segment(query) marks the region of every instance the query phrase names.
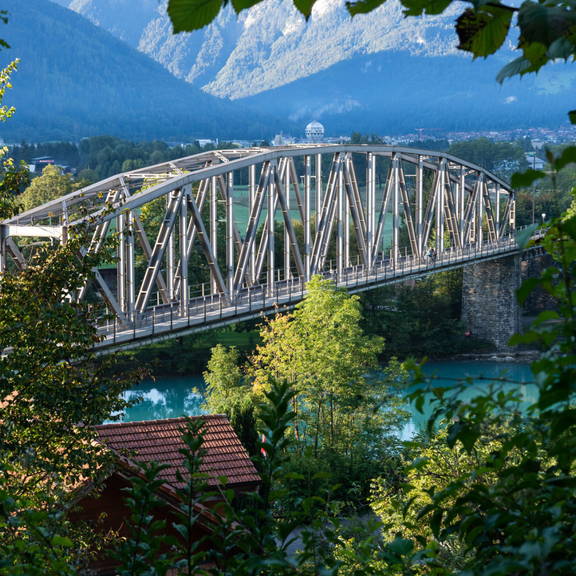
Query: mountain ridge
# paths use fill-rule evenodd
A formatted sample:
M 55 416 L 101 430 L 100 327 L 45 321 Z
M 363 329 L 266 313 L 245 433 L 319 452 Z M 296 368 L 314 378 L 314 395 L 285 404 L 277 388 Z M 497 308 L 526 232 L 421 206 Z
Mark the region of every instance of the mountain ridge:
M 20 57 L 19 69 L 14 76 L 12 89 L 7 92 L 4 103 L 17 106 L 17 114 L 2 127 L 0 133 L 5 140 L 15 138 L 37 141 L 51 139 L 74 139 L 103 133 L 135 139 L 191 140 L 197 138 L 263 138 L 275 121 L 260 116 L 257 112 L 212 96 L 174 77 L 160 65 L 74 12 L 46 0 L 27 0 L 10 8 L 8 24 L 2 34 L 12 48 L 1 53 L 2 64 Z
M 224 8 L 213 24 L 197 32 L 173 35 L 166 11 L 167 0 L 157 2 L 146 0 L 134 7 L 130 0 L 55 0 L 128 41 L 162 64 L 176 76 L 203 87 L 208 93 L 233 99 L 244 98 L 288 83 L 324 70 L 337 63 L 355 56 L 391 50 L 408 52 L 414 55 L 453 55 L 458 54 L 452 20 L 458 11 L 452 7 L 445 15 L 405 19 L 399 2 L 391 0 L 368 15 L 348 16 L 343 0 L 317 0 L 308 23 L 296 9 L 291 0 L 267 0 L 236 16 L 230 5 Z M 134 18 L 121 18 L 131 5 Z M 147 21 L 138 38 L 137 25 Z

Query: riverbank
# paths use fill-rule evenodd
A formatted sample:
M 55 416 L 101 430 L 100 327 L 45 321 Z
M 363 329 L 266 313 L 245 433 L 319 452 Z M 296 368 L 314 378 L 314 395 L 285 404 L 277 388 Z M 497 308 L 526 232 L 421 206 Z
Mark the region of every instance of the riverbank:
M 536 350 L 522 350 L 524 351 L 502 352 L 474 353 L 467 353 L 455 355 L 446 360 L 458 362 L 459 361 L 465 362 L 476 361 L 501 362 L 511 362 L 525 364 L 530 363 L 538 359 L 541 353 Z

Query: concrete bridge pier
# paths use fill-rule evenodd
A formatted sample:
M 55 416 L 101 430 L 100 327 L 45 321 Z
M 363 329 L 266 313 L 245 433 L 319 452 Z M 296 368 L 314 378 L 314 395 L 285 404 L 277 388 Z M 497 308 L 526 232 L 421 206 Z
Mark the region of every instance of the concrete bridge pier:
M 494 260 L 473 264 L 464 268 L 463 279 L 462 318 L 466 330 L 471 332 L 473 336 L 484 339 L 494 344 L 497 351 L 505 352 L 514 350 L 507 344 L 510 337 L 520 331 L 520 309 L 516 297 L 516 292 L 520 285 L 520 259 L 518 255 L 514 255 Z

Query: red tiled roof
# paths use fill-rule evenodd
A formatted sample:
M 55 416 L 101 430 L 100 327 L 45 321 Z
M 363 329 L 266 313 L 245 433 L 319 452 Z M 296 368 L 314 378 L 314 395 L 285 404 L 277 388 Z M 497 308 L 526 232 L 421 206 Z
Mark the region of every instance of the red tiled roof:
M 124 456 L 135 462 L 147 462 L 154 461 L 170 466 L 158 474 L 160 478 L 173 487 L 182 487 L 175 477 L 177 468 L 186 477 L 182 455 L 179 451 L 186 447 L 182 439 L 182 434 L 186 427 L 186 418 L 119 423 L 100 425 L 95 428 L 101 441 L 120 455 Z M 219 477 L 226 477 L 229 488 L 238 485 L 260 482 L 260 478 L 249 456 L 226 417 L 221 415 L 206 415 L 192 418 L 204 420 L 202 428 L 204 454 L 200 471 L 206 474 L 208 484 L 213 486 L 219 484 Z

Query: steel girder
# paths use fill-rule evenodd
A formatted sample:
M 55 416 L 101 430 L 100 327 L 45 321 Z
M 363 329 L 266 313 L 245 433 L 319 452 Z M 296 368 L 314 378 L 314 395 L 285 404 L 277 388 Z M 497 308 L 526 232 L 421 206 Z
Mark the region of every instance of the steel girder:
M 94 232 L 85 252 L 99 252 L 111 236 L 117 236 L 115 262 L 107 265 L 114 270 L 104 278 L 104 270 L 96 270 L 93 286 L 109 311 L 128 326 L 150 306 L 178 304 L 179 314 L 186 316 L 190 295 L 221 298 L 232 305 L 243 288 L 261 286 L 272 297 L 279 282 L 295 279 L 307 281 L 312 275 L 329 270 L 338 275 L 353 265 L 362 265 L 368 274 L 378 262 L 385 260 L 393 266 L 404 258 L 424 258 L 429 247 L 439 253 L 497 244 L 515 234 L 514 194 L 505 182 L 475 165 L 435 151 L 373 145 L 319 145 L 213 151 L 121 174 L 28 211 L 0 224 L 0 271 L 13 262 L 21 268 L 27 264 L 29 238 L 65 240 L 68 227 L 87 222 Z M 77 297 L 82 298 L 89 292 L 86 286 Z

